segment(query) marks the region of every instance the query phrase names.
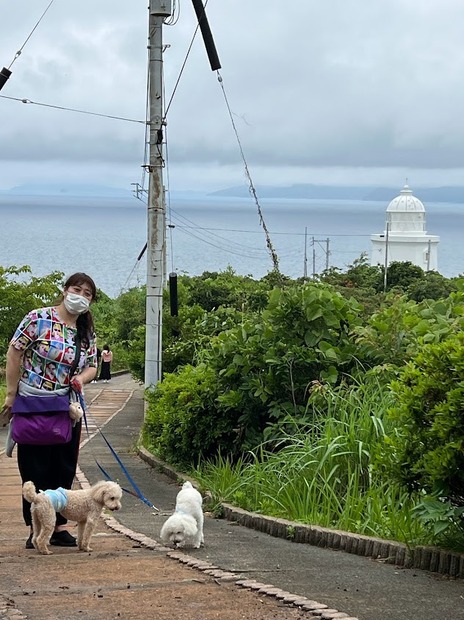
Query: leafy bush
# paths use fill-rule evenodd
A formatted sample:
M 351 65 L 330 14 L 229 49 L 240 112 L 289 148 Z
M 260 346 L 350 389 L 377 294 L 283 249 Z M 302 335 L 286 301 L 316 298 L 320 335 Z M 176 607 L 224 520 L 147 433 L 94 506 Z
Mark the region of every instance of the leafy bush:
M 464 326 L 464 293 L 454 293 L 442 300 L 424 300 L 420 304 L 408 299 L 406 295 L 397 295 L 391 292 L 384 307 L 372 315 L 365 324 L 354 327 L 355 342 L 358 348 L 358 355 L 370 365 L 389 363 L 401 367 L 418 352 L 424 344 L 441 342 L 452 334 L 462 330 Z
M 265 277 L 258 282 L 249 276 L 239 276 L 229 267 L 223 272 L 205 272 L 201 275 L 188 278 L 184 276 L 180 281 L 185 290 L 187 299 L 183 300 L 191 305 L 197 305 L 209 312 L 220 307 L 228 307 L 240 310 L 258 310 L 264 308 L 267 302 L 268 294 L 274 287 L 269 278 Z
M 441 343 L 424 346 L 420 353 L 409 363 L 392 384 L 398 403 L 390 413 L 398 428 L 396 436 L 392 437 L 390 457 L 395 476 L 413 489 L 424 489 L 430 493 L 437 492 L 459 504 L 464 504 L 464 348 L 464 334 L 457 333 Z
M 398 288 L 404 291 L 414 283 L 421 280 L 425 274 L 422 268 L 408 261 L 392 261 L 387 268 L 387 290 Z
M 236 436 L 229 419 L 219 415 L 215 403 L 218 393 L 217 378 L 215 372 L 201 363 L 198 367 L 185 366 L 179 374 L 168 374 L 162 382 L 155 389 L 147 391 L 146 397 L 148 406 L 142 432 L 142 440 L 147 447 L 169 462 L 189 467 L 201 458 L 208 458 L 217 452 L 218 445 L 222 445 L 225 451 L 233 451 L 232 445 Z
M 426 299 L 438 300 L 447 298 L 450 294 L 458 289 L 457 285 L 437 272 L 429 272 L 424 274 L 424 277 L 411 283 L 408 288 L 408 294 L 409 298 L 417 302 L 420 302 Z
M 219 427 L 219 433 L 209 433 L 205 445 L 190 443 L 191 462 L 196 462 L 200 455 L 218 453 L 235 458 L 262 442 L 267 428 L 283 422 L 290 414 L 304 417 L 309 388 L 315 380 L 336 384 L 344 373 L 349 374 L 356 365 L 355 347 L 350 336 L 350 325 L 356 324 L 358 306 L 353 301 L 347 300 L 326 285 L 308 284 L 304 286 L 272 291 L 267 309 L 263 313 L 246 316 L 240 324 L 218 334 L 197 356 L 201 381 L 190 366 L 179 370 L 175 376 L 165 375 L 164 381 L 172 391 L 185 394 L 191 390 L 189 403 L 194 402 L 199 412 L 193 416 L 190 411 L 179 426 L 178 402 L 171 399 L 163 401 L 164 417 L 156 416 L 163 428 L 147 428 L 147 438 L 157 450 L 165 450 L 167 443 L 172 444 L 170 437 L 178 434 L 184 437 L 186 442 L 198 433 L 198 414 L 209 420 L 210 427 Z M 215 380 L 214 399 L 212 389 L 204 390 L 204 373 Z M 157 390 L 162 395 L 167 388 L 164 384 L 155 389 L 149 407 L 157 402 Z

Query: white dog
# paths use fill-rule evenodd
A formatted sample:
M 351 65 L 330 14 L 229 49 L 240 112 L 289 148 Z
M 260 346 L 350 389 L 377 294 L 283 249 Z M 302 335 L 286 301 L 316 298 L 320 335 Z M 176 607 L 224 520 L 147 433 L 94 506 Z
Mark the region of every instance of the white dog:
M 77 545 L 79 550 L 88 551 L 92 550 L 89 545 L 91 537 L 96 527 L 103 508 L 107 508 L 112 511 L 119 510 L 121 506 L 122 489 L 117 483 L 109 481 L 100 481 L 88 489 L 70 490 L 61 488 L 37 492 L 33 482 L 29 481 L 23 484 L 23 495 L 26 500 L 31 503 L 31 511 L 33 531 L 32 543 L 41 554 L 52 554 L 47 545 L 54 530 L 57 511 L 66 518 L 78 523 Z
M 202 495 L 187 481 L 183 485 L 176 498 L 176 504 L 174 513 L 168 518 L 162 527 L 160 534 L 161 540 L 165 543 L 169 543 L 173 544 L 177 547 L 191 546 L 198 549 L 204 541 L 203 530 L 203 524 L 204 518 L 202 508 Z

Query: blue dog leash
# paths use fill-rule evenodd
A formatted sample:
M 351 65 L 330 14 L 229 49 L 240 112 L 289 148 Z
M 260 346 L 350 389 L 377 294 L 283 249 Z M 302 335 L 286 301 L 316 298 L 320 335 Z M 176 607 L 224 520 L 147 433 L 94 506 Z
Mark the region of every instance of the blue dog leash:
M 147 505 L 151 508 L 159 511 L 159 509 L 143 495 L 139 488 L 116 452 L 100 428 L 96 424 L 96 427 L 115 459 L 121 468 L 123 472 L 133 489 L 133 492 L 132 490 L 121 487 L 123 491 L 137 498 Z M 86 405 L 82 395 L 78 392 L 76 392 L 80 404 L 84 413 L 84 421 L 87 433 L 90 439 L 90 434 L 87 421 L 86 410 Z M 111 476 L 107 473 L 94 456 L 96 464 L 107 480 L 112 480 Z

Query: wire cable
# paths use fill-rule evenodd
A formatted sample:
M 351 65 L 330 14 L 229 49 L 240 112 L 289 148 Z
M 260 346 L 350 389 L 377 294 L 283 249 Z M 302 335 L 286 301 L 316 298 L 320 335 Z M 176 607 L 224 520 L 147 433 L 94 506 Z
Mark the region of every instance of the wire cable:
M 245 171 L 245 173 L 249 183 L 249 191 L 252 196 L 253 197 L 258 210 L 259 219 L 265 233 L 266 243 L 273 262 L 275 274 L 280 275 L 279 260 L 271 241 L 270 235 L 265 222 L 261 206 L 258 199 L 257 192 L 254 186 L 237 129 L 229 103 L 221 74 L 217 70 L 218 81 L 221 87 L 232 126 L 237 140 Z
M 251 259 L 260 258 L 255 255 L 251 255 L 225 248 L 221 245 L 212 242 L 200 237 L 187 229 L 180 228 L 184 233 L 191 237 L 201 241 L 212 247 L 214 247 L 224 252 L 227 252 L 231 254 Z
M 170 17 L 166 20 L 165 19 L 164 24 L 168 26 L 172 26 L 176 25 L 180 18 L 180 1 L 179 3 L 175 0 L 173 0 L 172 13 Z
M 11 67 L 18 57 L 21 55 L 22 51 L 34 32 L 50 8 L 54 1 L 55 0 L 51 0 L 49 4 L 32 30 L 21 47 L 16 53 L 13 59 L 8 68 L 9 69 L 11 69 Z
M 174 216 L 181 221 L 182 220 L 188 224 L 190 224 L 199 231 L 203 232 L 214 238 L 223 243 L 227 243 L 238 248 L 244 248 L 248 250 L 252 249 L 253 250 L 261 252 L 265 252 L 266 250 L 262 248 L 250 248 L 249 245 L 245 245 L 224 237 L 215 233 L 211 228 L 200 226 L 185 216 L 181 215 L 177 210 L 172 209 Z M 223 231 L 230 232 L 234 232 L 233 230 L 227 229 L 222 229 Z M 245 230 L 240 232 L 246 232 Z
M 199 28 L 199 22 L 197 24 L 186 52 L 184 60 L 179 71 L 179 73 L 172 92 L 171 97 L 166 107 L 165 113 L 165 117 L 167 116 L 178 87 L 182 76 L 193 45 L 195 39 Z M 208 0 L 206 0 L 204 7 L 208 4 Z
M 246 174 L 249 184 L 249 190 L 254 199 L 258 212 L 260 223 L 265 233 L 267 247 L 272 259 L 274 270 L 278 275 L 280 274 L 279 261 L 277 254 L 274 249 L 264 218 L 261 206 L 259 202 L 256 190 L 253 183 L 247 162 L 239 136 L 225 90 L 222 77 L 217 70 L 218 80 L 221 86 L 226 105 L 239 147 Z M 166 107 L 165 116 L 166 117 L 175 95 L 182 76 L 196 36 L 199 28 L 199 23 L 197 23 L 185 57 L 171 95 L 171 97 Z M 206 7 L 208 0 L 203 4 Z
M 18 98 L 4 95 L 0 95 L 1 98 L 7 99 L 20 102 L 26 104 L 31 104 L 39 106 L 44 107 L 77 113 L 88 115 L 101 117 L 128 122 L 136 123 L 141 124 L 146 124 L 146 121 L 139 120 L 135 119 L 131 119 L 126 117 L 117 116 L 100 113 L 93 112 L 61 106 L 37 102 L 31 100 L 26 98 Z

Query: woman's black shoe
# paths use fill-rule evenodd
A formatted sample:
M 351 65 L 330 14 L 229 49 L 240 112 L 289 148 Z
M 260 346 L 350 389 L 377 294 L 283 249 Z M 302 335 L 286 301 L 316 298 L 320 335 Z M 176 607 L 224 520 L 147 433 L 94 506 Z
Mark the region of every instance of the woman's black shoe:
M 57 546 L 69 547 L 73 547 L 77 546 L 76 538 L 69 533 L 69 532 L 65 530 L 63 531 L 59 531 L 53 533 L 50 539 L 50 545 Z
M 32 541 L 33 533 L 31 532 L 27 540 L 25 545 L 26 549 L 34 549 L 34 544 L 33 546 Z

